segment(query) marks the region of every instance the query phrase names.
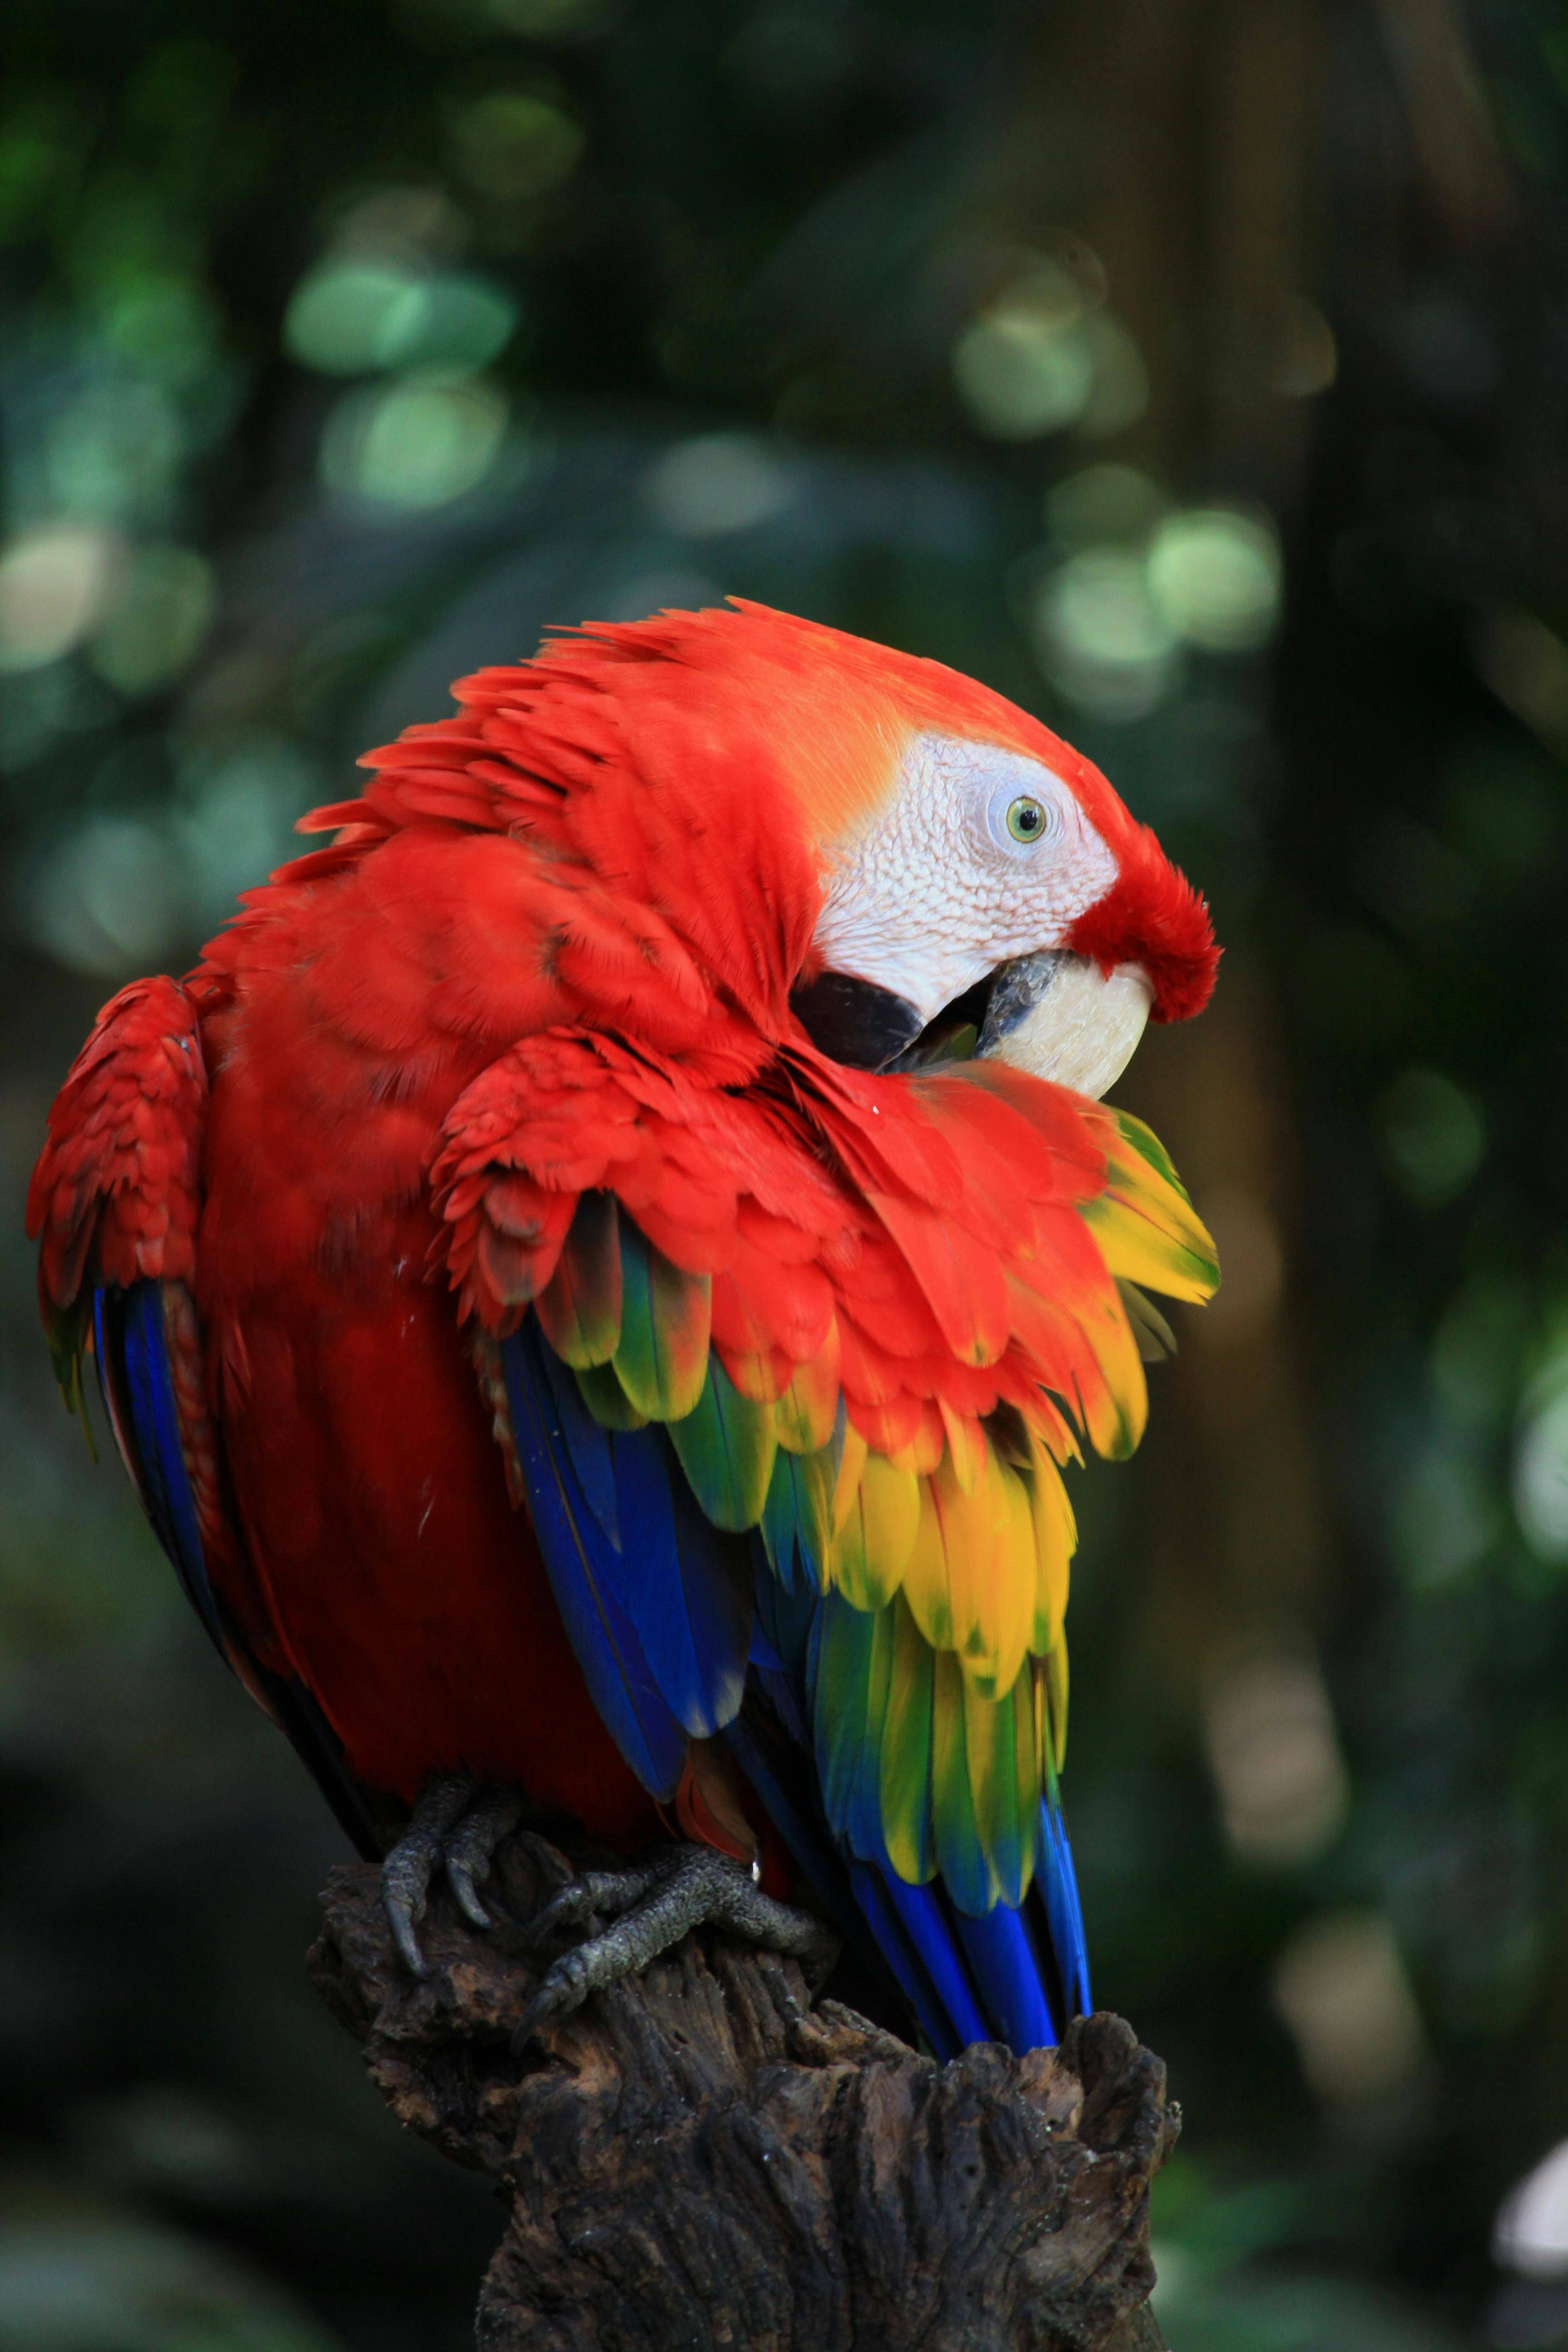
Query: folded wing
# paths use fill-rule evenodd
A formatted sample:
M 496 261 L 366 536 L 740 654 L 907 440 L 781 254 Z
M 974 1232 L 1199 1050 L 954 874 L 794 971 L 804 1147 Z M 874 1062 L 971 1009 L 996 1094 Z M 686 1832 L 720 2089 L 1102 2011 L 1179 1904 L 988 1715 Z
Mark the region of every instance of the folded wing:
M 131 984 L 106 1006 L 56 1102 L 28 1198 L 28 1232 L 40 1240 L 39 1292 L 57 1371 L 68 1405 L 82 1410 L 81 1360 L 90 1353 L 117 1448 L 159 1541 L 212 1642 L 259 1706 L 289 1737 L 362 1853 L 380 1851 L 361 1795 L 343 1767 L 339 1741 L 282 1650 L 226 1504 L 219 1435 L 208 1409 L 201 1336 L 192 1292 L 207 1082 L 195 1008 L 184 988 L 163 977 Z
M 1127 1117 L 989 1063 L 889 1080 L 847 1071 L 806 1049 L 784 1055 L 762 1089 L 727 1094 L 607 1035 L 561 1029 L 524 1041 L 483 1075 L 454 1108 L 435 1175 L 451 1276 L 478 1330 L 499 1422 L 590 1688 L 628 1759 L 658 1797 L 675 1790 L 689 1743 L 723 1733 L 775 1823 L 825 1896 L 864 1920 L 941 2049 L 992 2033 L 1032 2047 L 1089 2000 L 1081 1924 L 1056 1790 L 1068 1714 L 1064 1618 L 1074 1526 L 1060 1472 L 1084 1438 L 1106 1454 L 1131 1451 L 1146 1415 L 1136 1284 L 1197 1300 L 1215 1285 L 1212 1248 L 1153 1138 Z

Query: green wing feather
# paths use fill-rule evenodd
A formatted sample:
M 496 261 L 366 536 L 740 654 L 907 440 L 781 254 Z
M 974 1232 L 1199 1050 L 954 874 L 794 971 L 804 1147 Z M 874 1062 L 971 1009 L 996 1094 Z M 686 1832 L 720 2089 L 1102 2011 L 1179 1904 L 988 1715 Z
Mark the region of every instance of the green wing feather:
M 593 1191 L 581 1195 L 554 1274 L 535 1302 L 539 1321 L 555 1354 L 578 1372 L 606 1364 L 616 1352 L 621 1331 L 623 1306 L 622 1255 L 617 1203 L 613 1193 Z
M 628 1218 L 620 1226 L 620 1258 L 623 1297 L 619 1338 L 612 1359 L 619 1381 L 635 1408 L 647 1419 L 668 1423 L 681 1420 L 697 1407 L 706 1380 L 710 1338 L 710 1278 L 685 1273 L 649 1243 Z
M 616 1376 L 614 1365 L 607 1363 L 574 1373 L 583 1399 L 593 1417 L 603 1426 L 613 1431 L 629 1431 L 646 1427 L 647 1417 L 634 1407 Z
M 797 1558 L 816 1590 L 823 1590 L 830 1537 L 831 1506 L 836 1472 L 830 1448 L 808 1454 L 788 1453 L 781 1445 L 774 1460 L 760 1529 L 770 1563 L 787 1591 L 793 1590 Z
M 894 1637 L 879 1762 L 879 1810 L 888 1853 L 898 1874 L 910 1884 L 925 1884 L 934 1875 L 937 1866 L 932 1815 L 933 1675 L 937 1654 L 921 1635 L 900 1592 L 891 1604 Z
M 701 1509 L 716 1526 L 730 1532 L 744 1532 L 763 1517 L 778 1450 L 773 1405 L 746 1399 L 732 1384 L 716 1353 L 709 1353 L 706 1379 L 694 1410 L 669 1423 L 668 1435 Z

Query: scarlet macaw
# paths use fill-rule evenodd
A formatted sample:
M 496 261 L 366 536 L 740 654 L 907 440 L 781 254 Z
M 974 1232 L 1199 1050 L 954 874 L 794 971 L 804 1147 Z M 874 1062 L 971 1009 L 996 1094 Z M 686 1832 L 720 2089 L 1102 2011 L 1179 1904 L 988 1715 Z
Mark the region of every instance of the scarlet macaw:
M 1205 904 L 1092 765 L 998 695 L 948 670 L 752 604 L 586 629 L 457 688 L 460 712 L 370 756 L 368 789 L 301 822 L 333 837 L 255 889 L 185 982 L 139 981 L 109 1003 L 55 1103 L 29 1200 L 45 1316 L 68 1403 L 91 1351 L 119 1447 L 161 1540 L 216 1646 L 299 1748 L 363 1852 L 383 1853 L 390 1808 L 413 1822 L 384 1864 L 388 1909 L 410 1967 L 431 1874 L 442 1866 L 472 1918 L 495 1839 L 526 1810 L 645 1861 L 574 1878 L 547 1912 L 557 1927 L 596 1909 L 622 1920 L 552 1969 L 531 2016 L 557 2013 L 705 1916 L 805 1953 L 822 1930 L 778 1895 L 810 1887 L 817 1906 L 888 1970 L 940 2054 L 983 2037 L 1036 2047 L 1089 2003 L 1083 1933 L 1058 1793 L 1068 1690 L 1062 1622 L 1075 1529 L 1060 1472 L 1082 1437 L 1114 1456 L 1136 1445 L 1147 1408 L 1139 1343 L 1163 1326 L 1135 1285 L 1201 1300 L 1215 1282 L 1211 1246 L 1153 1136 L 1099 1102 L 1143 1027 L 1202 1007 L 1217 958 Z

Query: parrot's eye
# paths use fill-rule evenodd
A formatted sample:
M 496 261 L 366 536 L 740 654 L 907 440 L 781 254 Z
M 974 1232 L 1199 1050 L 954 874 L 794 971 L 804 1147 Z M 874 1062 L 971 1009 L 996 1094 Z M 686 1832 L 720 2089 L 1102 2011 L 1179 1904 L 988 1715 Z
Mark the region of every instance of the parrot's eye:
M 994 755 L 981 767 L 980 776 L 986 796 L 982 805 L 984 830 L 991 844 L 1010 860 L 1017 861 L 1022 851 L 1028 851 L 1033 864 L 1042 851 L 1062 845 L 1068 834 L 1075 804 L 1062 782 L 1035 761 L 1017 755 Z

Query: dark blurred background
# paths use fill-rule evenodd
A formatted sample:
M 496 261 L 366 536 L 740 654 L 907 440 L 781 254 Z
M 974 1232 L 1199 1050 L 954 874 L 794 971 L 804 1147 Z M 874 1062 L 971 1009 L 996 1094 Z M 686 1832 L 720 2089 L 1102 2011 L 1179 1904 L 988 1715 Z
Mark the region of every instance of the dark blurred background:
M 48 1382 L 20 1202 L 48 1100 L 99 1003 L 126 975 L 184 963 L 366 746 L 444 710 L 451 677 L 532 650 L 544 625 L 747 593 L 974 670 L 1093 755 L 1211 897 L 1228 954 L 1214 1009 L 1191 1029 L 1152 1034 L 1121 1094 L 1166 1137 L 1220 1243 L 1226 1286 L 1163 1373 L 1140 1462 L 1081 1478 L 1069 1798 L 1101 1998 L 1166 2054 L 1188 2124 L 1157 2199 L 1161 2315 L 1175 2352 L 1410 2352 L 1568 2344 L 1568 9 L 1539 0 L 10 0 L 0 23 L 0 756 L 5 772 L 0 1414 L 0 2352 L 431 2352 L 460 2345 L 499 2217 L 478 2187 L 395 2132 L 300 1968 L 337 1833 L 289 1754 L 216 1664 L 110 1462 L 94 1468 Z

